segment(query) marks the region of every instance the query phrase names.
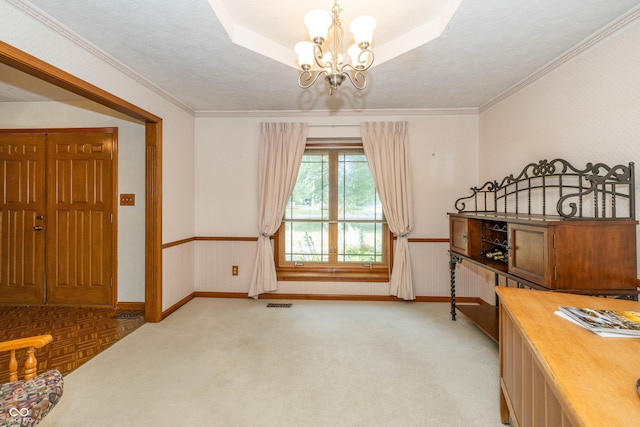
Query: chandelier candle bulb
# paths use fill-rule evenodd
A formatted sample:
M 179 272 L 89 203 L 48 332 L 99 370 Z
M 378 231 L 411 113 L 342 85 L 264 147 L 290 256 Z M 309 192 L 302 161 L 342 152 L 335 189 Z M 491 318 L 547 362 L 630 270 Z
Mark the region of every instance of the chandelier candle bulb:
M 296 44 L 294 49 L 298 57 L 298 62 L 300 67 L 304 70 L 309 70 L 314 62 L 314 45 L 312 42 L 304 41 Z
M 332 23 L 332 17 L 330 13 L 326 11 L 317 9 L 309 12 L 305 15 L 304 23 L 308 27 L 310 39 L 319 45 L 327 39 L 328 31 Z
M 372 41 L 373 31 L 377 25 L 376 21 L 373 17 L 369 16 L 361 16 L 356 18 L 351 22 L 350 26 L 350 30 L 354 36 L 356 45 L 366 50 Z

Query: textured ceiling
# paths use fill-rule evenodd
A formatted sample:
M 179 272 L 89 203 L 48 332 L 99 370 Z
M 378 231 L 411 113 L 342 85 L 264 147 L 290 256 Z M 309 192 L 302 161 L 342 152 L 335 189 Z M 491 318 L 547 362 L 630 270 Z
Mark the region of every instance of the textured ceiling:
M 27 3 L 35 6 L 195 111 L 316 110 L 344 110 L 450 108 L 479 107 L 513 86 L 620 17 L 640 5 L 640 0 L 463 0 L 440 37 L 394 57 L 370 69 L 368 87 L 363 91 L 356 91 L 346 81 L 332 97 L 323 83 L 305 91 L 297 87 L 297 69 L 283 62 L 282 53 L 307 34 L 302 21 L 305 11 L 315 8 L 329 9 L 332 2 L 315 0 L 294 3 L 289 0 L 206 0 L 112 0 L 106 1 L 68 0 L 32 0 Z M 376 13 L 379 23 L 374 35 L 374 50 L 401 52 L 394 40 L 428 21 L 428 8 L 416 10 L 414 4 L 426 4 L 425 0 L 396 0 L 392 2 L 344 0 L 339 3 L 349 16 Z M 267 56 L 233 42 L 247 28 L 262 32 L 264 51 L 280 51 L 279 60 Z M 211 4 L 217 4 L 218 13 L 225 12 L 219 20 Z M 291 63 L 296 61 L 291 50 Z M 409 16 L 400 12 L 410 10 Z

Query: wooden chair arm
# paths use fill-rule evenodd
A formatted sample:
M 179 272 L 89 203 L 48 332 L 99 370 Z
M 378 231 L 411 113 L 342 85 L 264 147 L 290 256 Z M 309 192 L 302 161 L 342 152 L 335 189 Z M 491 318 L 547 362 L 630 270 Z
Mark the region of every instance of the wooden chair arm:
M 5 351 L 14 350 L 31 347 L 37 348 L 41 348 L 52 341 L 53 337 L 50 335 L 41 335 L 38 336 L 23 338 L 7 341 L 0 342 L 0 352 Z
M 18 365 L 15 354 L 15 351 L 19 349 L 26 348 L 27 353 L 25 362 L 24 363 L 24 380 L 26 381 L 34 378 L 37 374 L 37 361 L 34 354 L 36 348 L 40 348 L 50 343 L 53 339 L 51 335 L 39 335 L 41 336 L 36 336 L 1 342 L 0 343 L 0 351 L 10 351 L 9 370 L 9 381 L 13 382 L 18 380 Z

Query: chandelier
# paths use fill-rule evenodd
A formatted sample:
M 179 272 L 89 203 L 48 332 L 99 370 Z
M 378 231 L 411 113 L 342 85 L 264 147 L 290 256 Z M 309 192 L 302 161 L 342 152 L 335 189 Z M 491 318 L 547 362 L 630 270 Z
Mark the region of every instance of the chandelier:
M 354 44 L 349 47 L 346 54 L 351 61 L 345 63 L 342 48 L 344 33 L 341 23 L 340 16 L 342 9 L 336 0 L 330 12 L 314 9 L 305 15 L 304 22 L 309 30 L 310 41 L 297 42 L 294 49 L 298 57 L 298 62 L 301 69 L 298 79 L 298 85 L 304 89 L 311 87 L 318 79 L 322 75 L 328 83 L 330 96 L 347 79 L 359 90 L 365 89 L 367 82 L 365 72 L 372 66 L 374 57 L 371 48 L 372 34 L 377 24 L 375 19 L 369 16 L 361 16 L 354 19 L 350 24 L 349 28 L 354 37 Z

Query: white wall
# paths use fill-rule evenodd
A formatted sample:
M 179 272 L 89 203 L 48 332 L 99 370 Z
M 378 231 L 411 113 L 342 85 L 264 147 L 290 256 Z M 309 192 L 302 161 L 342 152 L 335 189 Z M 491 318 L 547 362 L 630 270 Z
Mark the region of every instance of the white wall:
M 518 173 L 528 163 L 544 159 L 563 158 L 578 167 L 583 167 L 588 162 L 601 162 L 612 165 L 634 162 L 638 165 L 640 160 L 640 69 L 640 22 L 635 22 L 595 45 L 501 102 L 480 113 L 480 149 L 479 164 L 482 180 L 499 179 L 511 173 Z M 640 202 L 640 192 L 636 189 L 636 213 Z
M 170 242 L 194 236 L 194 172 L 194 116 L 192 111 L 158 89 L 147 84 L 134 73 L 121 66 L 86 42 L 65 31 L 56 29 L 56 23 L 32 10 L 22 10 L 23 5 L 0 0 L 0 40 L 5 42 L 154 114 L 163 119 L 162 174 L 163 213 L 162 242 Z M 169 273 L 174 269 L 183 268 L 185 263 L 193 265 L 193 260 L 163 254 L 163 275 L 170 279 L 163 279 L 163 295 L 162 308 L 166 309 L 193 292 L 193 282 L 175 280 L 176 275 Z
M 306 122 L 310 124 L 309 136 L 325 136 L 342 137 L 359 136 L 359 124 L 364 121 L 382 121 L 407 120 L 409 127 L 409 147 L 412 163 L 415 227 L 409 238 L 448 238 L 448 212 L 452 211 L 455 199 L 467 194 L 469 187 L 478 181 L 478 114 L 426 113 L 418 116 L 354 116 L 322 117 L 318 116 L 244 117 L 212 117 L 201 115 L 196 117 L 195 134 L 195 235 L 202 237 L 257 237 L 257 202 L 259 123 L 263 121 L 283 121 Z M 196 290 L 215 292 L 246 292 L 253 267 L 255 244 L 243 242 L 201 242 L 196 244 Z M 411 249 L 416 291 L 419 296 L 449 296 L 448 245 L 440 243 L 414 243 Z M 363 284 L 320 282 L 280 282 L 279 292 L 284 293 L 364 295 L 388 295 L 388 284 Z M 467 286 L 460 295 L 477 296 L 477 290 Z M 239 265 L 240 273 L 238 277 L 231 277 L 231 265 Z M 318 127 L 329 124 L 335 127 Z
M 448 222 L 446 213 L 453 210 L 453 203 L 456 198 L 467 194 L 468 188 L 478 180 L 478 118 L 476 114 L 458 115 L 427 115 L 422 116 L 342 117 L 338 120 L 319 117 L 205 117 L 197 117 L 195 131 L 196 149 L 195 172 L 195 235 L 203 236 L 257 237 L 257 202 L 259 123 L 263 121 L 281 121 L 306 122 L 310 124 L 309 137 L 316 135 L 324 129 L 313 126 L 332 123 L 357 124 L 367 121 L 407 120 L 409 127 L 409 147 L 412 163 L 415 211 L 415 226 L 411 238 L 448 238 Z M 359 127 L 340 126 L 332 128 L 335 137 L 359 135 Z
M 640 22 L 636 22 L 604 40 L 498 104 L 480 114 L 480 176 L 485 179 L 502 177 L 529 162 L 558 157 L 563 158 L 579 166 L 591 161 L 600 161 L 611 165 L 640 160 L 640 56 L 637 49 L 640 44 Z

